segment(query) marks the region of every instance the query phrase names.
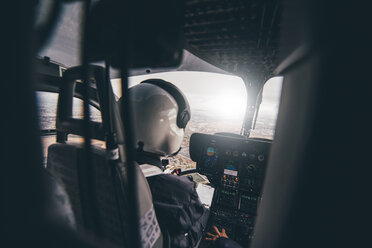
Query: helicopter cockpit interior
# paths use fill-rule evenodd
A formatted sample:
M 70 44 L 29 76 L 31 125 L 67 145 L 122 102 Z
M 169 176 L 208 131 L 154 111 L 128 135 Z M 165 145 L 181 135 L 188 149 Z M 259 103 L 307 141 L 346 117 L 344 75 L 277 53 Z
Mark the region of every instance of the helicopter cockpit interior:
M 2 32 L 7 33 L 2 52 L 3 58 L 0 105 L 3 116 L 1 123 L 2 138 L 1 161 L 0 247 L 35 246 L 50 247 L 172 247 L 172 232 L 158 220 L 145 170 L 136 164 L 136 149 L 132 108 L 128 98 L 130 88 L 146 79 L 163 78 L 178 86 L 190 101 L 191 119 L 177 155 L 161 158 L 166 173 L 187 177 L 194 183 L 201 202 L 209 213 L 208 221 L 197 244 L 182 247 L 217 247 L 207 237 L 215 228 L 226 231 L 227 238 L 234 241 L 234 247 L 333 247 L 368 246 L 368 200 L 370 181 L 366 165 L 370 164 L 368 134 L 356 134 L 362 125 L 369 127 L 369 91 L 363 83 L 369 75 L 368 62 L 371 48 L 366 35 L 368 28 L 366 8 L 355 3 L 325 3 L 321 1 L 261 0 L 166 0 L 160 1 L 76 0 L 7 1 L 3 8 L 6 21 L 1 21 Z M 260 119 L 266 109 L 265 100 L 268 95 L 274 99 L 270 109 L 270 118 Z M 273 91 L 266 88 L 272 81 L 279 82 Z

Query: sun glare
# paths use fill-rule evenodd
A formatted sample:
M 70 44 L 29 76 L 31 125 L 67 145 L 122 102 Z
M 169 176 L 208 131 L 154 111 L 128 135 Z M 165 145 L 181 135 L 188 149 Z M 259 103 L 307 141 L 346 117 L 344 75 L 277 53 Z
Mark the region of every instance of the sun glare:
M 238 95 L 221 95 L 223 96 L 218 96 L 214 97 L 211 100 L 208 104 L 216 117 L 223 120 L 234 120 L 234 121 L 238 120 L 243 119 L 245 110 L 245 98 Z
M 147 75 L 131 77 L 129 81 L 131 86 L 135 85 L 146 79 L 153 78 L 160 78 L 168 81 L 174 84 L 181 89 L 188 99 L 193 115 L 197 112 L 209 117 L 213 119 L 217 119 L 223 121 L 232 121 L 236 123 L 242 123 L 244 117 L 246 105 L 246 100 L 247 96 L 244 84 L 241 78 L 234 76 L 214 73 L 200 72 L 170 72 L 166 73 L 162 73 Z M 120 87 L 120 80 L 113 80 L 113 87 L 115 94 L 121 96 Z

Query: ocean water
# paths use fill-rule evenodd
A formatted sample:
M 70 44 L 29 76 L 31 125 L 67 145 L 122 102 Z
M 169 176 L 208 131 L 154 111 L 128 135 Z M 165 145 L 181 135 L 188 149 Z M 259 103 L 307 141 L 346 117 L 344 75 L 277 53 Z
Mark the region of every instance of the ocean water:
M 37 92 L 36 97 L 38 106 L 40 129 L 42 130 L 51 129 L 55 129 L 58 95 L 57 93 L 43 92 Z M 79 119 L 83 119 L 83 100 L 76 98 L 74 98 L 73 103 L 73 117 Z M 100 111 L 93 107 L 90 107 L 91 120 L 101 122 L 102 120 Z
M 57 106 L 58 94 L 55 93 L 37 92 L 36 95 L 39 117 L 39 121 L 40 129 L 42 130 L 51 129 L 55 129 L 56 115 Z

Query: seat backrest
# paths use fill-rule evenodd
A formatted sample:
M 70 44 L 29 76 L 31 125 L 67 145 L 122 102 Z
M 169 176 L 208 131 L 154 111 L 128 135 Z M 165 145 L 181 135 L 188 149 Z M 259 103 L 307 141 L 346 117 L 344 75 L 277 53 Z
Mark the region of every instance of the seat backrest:
M 124 248 L 128 242 L 128 238 L 125 230 L 129 230 L 130 226 L 127 226 L 129 214 L 127 208 L 125 185 L 119 174 L 126 173 L 120 170 L 112 170 L 106 158 L 106 151 L 100 148 L 93 147 L 92 152 L 93 157 L 91 166 L 92 176 L 91 180 L 94 194 L 94 198 L 90 200 L 84 187 L 88 186 L 87 179 L 81 172 L 81 166 L 84 165 L 84 147 L 80 144 L 53 144 L 48 149 L 48 153 L 47 168 L 62 181 L 66 188 L 67 194 L 69 195 L 76 221 L 76 227 L 78 231 L 90 233 L 104 239 L 104 240 Z M 147 182 L 140 169 L 137 169 L 137 176 L 140 213 L 141 218 L 140 221 L 141 234 L 143 247 L 163 247 L 163 240 L 161 231 L 155 213 L 152 203 L 152 196 Z M 92 204 L 97 207 L 91 208 Z M 112 183 L 115 182 L 116 186 Z
M 128 212 L 126 167 L 117 159 L 113 164 L 112 151 L 92 146 L 90 157 L 91 164 L 85 163 L 87 156 L 84 144 L 66 143 L 68 134 L 84 135 L 83 121 L 72 118 L 72 97 L 77 94 L 72 91 L 77 89 L 76 81 L 81 79 L 81 68 L 76 67 L 66 70 L 58 103 L 57 119 L 56 128 L 60 136 L 56 138 L 60 143 L 51 145 L 48 149 L 47 168 L 58 178 L 62 181 L 69 196 L 76 220 L 76 227 L 78 231 L 90 234 L 94 237 L 122 247 L 127 247 L 131 238 L 128 234 L 131 227 L 128 226 L 130 213 Z M 151 193 L 147 181 L 138 167 L 137 171 L 139 218 L 142 247 L 163 247 L 162 235 L 158 224 L 153 206 Z M 98 85 L 105 82 L 103 67 L 91 66 L 88 71 L 93 74 L 89 78 L 95 78 L 97 87 L 90 90 L 97 91 L 98 104 L 102 113 L 103 124 L 91 122 L 92 138 L 104 140 L 104 134 L 108 132 L 108 122 L 115 119 L 111 111 L 117 111 L 111 87 L 107 85 Z M 115 130 L 119 137 L 123 131 Z M 122 125 L 116 124 L 117 130 Z M 125 157 L 120 154 L 123 162 Z M 104 88 L 104 92 L 98 92 Z
M 94 235 L 98 235 L 115 244 L 123 245 L 126 239 L 123 236 L 123 229 L 126 222 L 125 216 L 121 215 L 119 211 L 126 212 L 118 208 L 120 207 L 125 208 L 125 192 L 121 192 L 123 197 L 116 198 L 114 185 L 113 184 L 115 175 L 112 175 L 111 171 L 106 159 L 106 152 L 102 149 L 93 147 L 92 152 L 92 162 L 91 166 L 92 176 L 91 181 L 93 184 L 88 186 L 93 187 L 94 197 L 92 203 L 84 189 L 88 184 L 86 175 L 82 175 L 80 166 L 84 165 L 84 149 L 82 145 L 76 144 L 53 144 L 48 149 L 48 153 L 47 168 L 64 183 L 67 193 L 70 198 L 76 221 L 77 231 L 90 232 Z M 95 208 L 86 205 L 95 204 Z M 86 214 L 85 210 L 91 212 Z M 119 199 L 119 205 L 116 203 Z

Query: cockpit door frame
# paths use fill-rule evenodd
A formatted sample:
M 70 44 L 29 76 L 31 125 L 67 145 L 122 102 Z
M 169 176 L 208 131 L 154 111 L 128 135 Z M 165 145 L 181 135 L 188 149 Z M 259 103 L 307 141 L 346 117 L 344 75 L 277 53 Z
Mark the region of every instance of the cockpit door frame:
M 269 77 L 265 77 L 265 80 L 250 81 L 248 77 L 244 76 L 242 78 L 244 82 L 246 88 L 247 96 L 246 110 L 241 131 L 241 135 L 246 136 L 244 137 L 249 137 L 252 129 L 253 130 L 254 129 L 262 99 L 262 94 L 263 88 Z

